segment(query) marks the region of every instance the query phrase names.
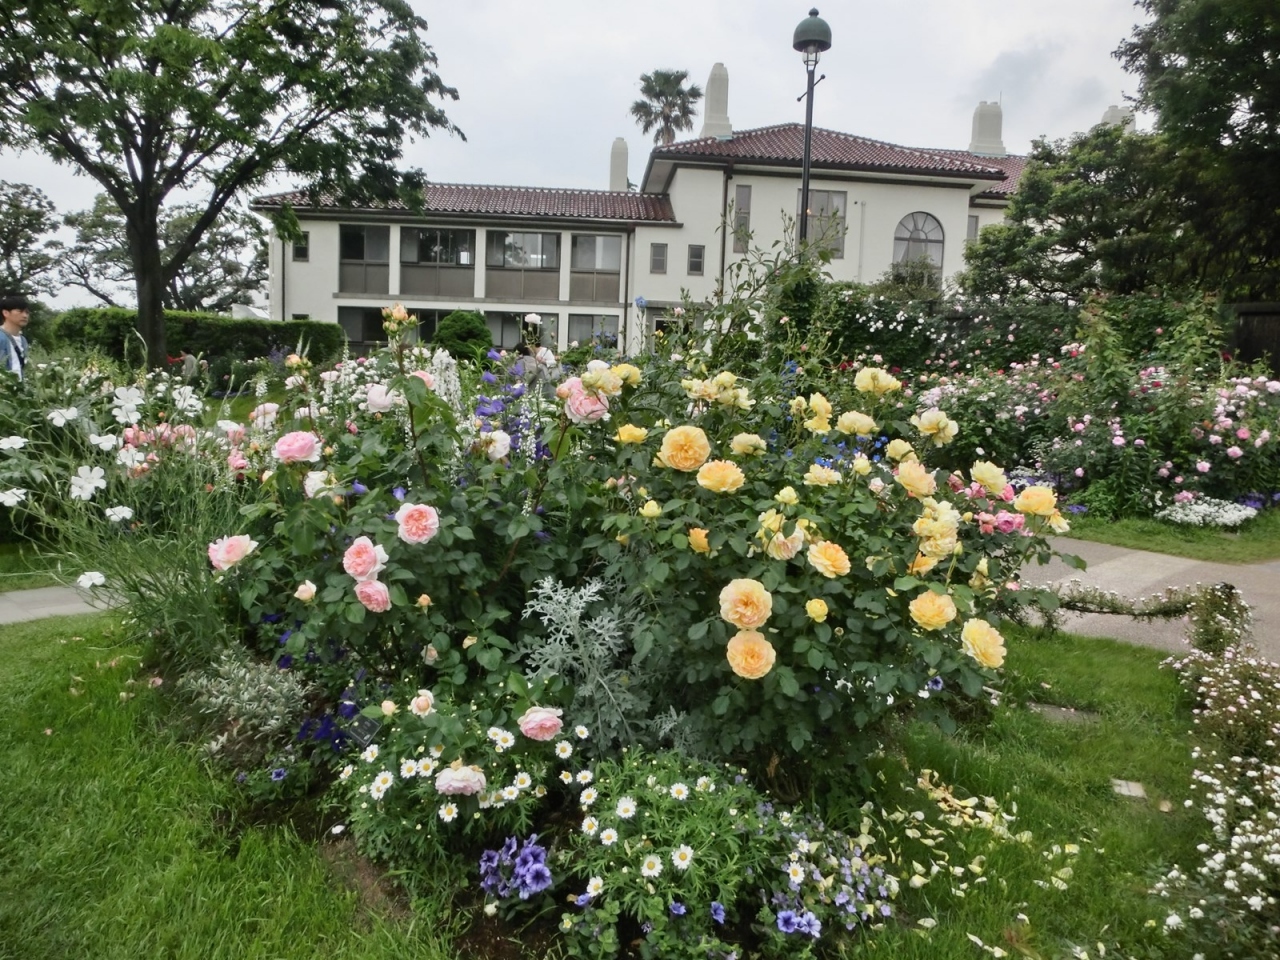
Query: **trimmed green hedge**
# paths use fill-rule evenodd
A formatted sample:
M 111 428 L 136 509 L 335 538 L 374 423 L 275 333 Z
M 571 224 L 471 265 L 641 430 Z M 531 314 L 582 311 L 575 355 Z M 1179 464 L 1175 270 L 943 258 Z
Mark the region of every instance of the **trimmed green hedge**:
M 345 339 L 344 331 L 339 324 L 313 321 L 273 321 L 254 319 L 238 319 L 220 315 L 180 311 L 165 311 L 168 353 L 175 356 L 184 348 L 211 360 L 248 360 L 269 355 L 274 351 L 293 352 L 300 340 L 306 344 L 308 357 L 319 364 L 340 355 Z M 137 360 L 143 355 L 142 342 L 135 333 L 136 311 L 122 308 L 73 308 L 51 320 L 49 339 L 54 347 L 75 347 L 98 351 L 115 358 Z

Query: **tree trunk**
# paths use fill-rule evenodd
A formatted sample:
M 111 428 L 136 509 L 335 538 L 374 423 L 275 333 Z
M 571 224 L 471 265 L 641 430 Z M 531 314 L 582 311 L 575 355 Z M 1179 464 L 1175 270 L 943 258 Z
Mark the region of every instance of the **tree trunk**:
M 158 211 L 135 209 L 126 215 L 126 232 L 135 275 L 137 298 L 137 332 L 145 342 L 148 367 L 166 369 L 168 360 L 163 306 L 164 282 L 160 251 L 158 224 Z

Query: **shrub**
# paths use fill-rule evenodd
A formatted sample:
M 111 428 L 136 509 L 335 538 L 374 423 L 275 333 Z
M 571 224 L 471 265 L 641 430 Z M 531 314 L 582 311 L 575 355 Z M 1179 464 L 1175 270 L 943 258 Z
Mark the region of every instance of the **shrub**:
M 432 341 L 433 344 L 446 350 L 457 359 L 470 359 L 475 360 L 483 357 L 493 346 L 492 336 L 481 313 L 473 311 L 454 311 L 440 320 Z

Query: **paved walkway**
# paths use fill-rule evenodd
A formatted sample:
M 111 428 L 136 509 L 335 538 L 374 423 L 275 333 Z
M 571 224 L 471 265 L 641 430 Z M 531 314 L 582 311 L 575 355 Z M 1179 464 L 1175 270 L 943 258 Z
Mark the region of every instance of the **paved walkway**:
M 44 587 L 35 589 L 0 592 L 0 625 L 40 619 L 48 617 L 94 613 L 104 608 L 90 603 L 80 591 L 66 587 Z
M 1114 591 L 1131 598 L 1155 595 L 1167 588 L 1227 581 L 1235 585 L 1254 610 L 1253 644 L 1265 658 L 1280 662 L 1280 561 L 1248 565 L 1217 564 L 1060 537 L 1055 544 L 1060 551 L 1082 557 L 1089 564 L 1086 571 L 1077 571 L 1056 561 L 1046 566 L 1027 566 L 1023 578 L 1041 584 L 1078 579 L 1083 583 Z M 1064 617 L 1064 627 L 1072 632 L 1092 636 L 1111 637 L 1171 651 L 1183 651 L 1186 625 L 1182 620 L 1144 623 L 1120 616 L 1070 614 Z M 62 586 L 0 593 L 0 625 L 55 616 L 90 613 L 103 608 L 90 603 L 80 591 Z
M 1263 657 L 1280 663 L 1280 561 L 1243 565 L 1212 563 L 1067 538 L 1056 538 L 1054 545 L 1060 552 L 1077 555 L 1088 562 L 1086 571 L 1075 570 L 1057 561 L 1042 567 L 1034 565 L 1024 568 L 1023 576 L 1026 581 L 1042 584 L 1077 579 L 1082 583 L 1118 593 L 1132 599 L 1159 594 L 1168 587 L 1229 582 L 1238 588 L 1254 614 L 1252 643 Z M 1114 638 L 1177 652 L 1185 649 L 1185 620 L 1141 622 L 1122 616 L 1099 614 L 1069 614 L 1064 617 L 1063 628 L 1077 634 Z

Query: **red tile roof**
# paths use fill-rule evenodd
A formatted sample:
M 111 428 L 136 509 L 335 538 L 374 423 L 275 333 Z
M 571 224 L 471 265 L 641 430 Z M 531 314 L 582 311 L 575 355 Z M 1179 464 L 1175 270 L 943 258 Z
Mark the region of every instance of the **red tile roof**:
M 976 162 L 996 167 L 1005 173 L 1005 179 L 998 183 L 993 183 L 977 196 L 1006 198 L 1014 193 L 1018 187 L 1021 175 L 1028 161 L 1026 156 L 1008 155 L 1000 157 L 977 156 L 966 151 L 950 150 L 939 150 L 933 152 L 950 157 L 969 158 Z
M 432 183 L 426 188 L 425 215 L 439 214 L 587 220 L 611 220 L 623 222 L 675 222 L 675 217 L 669 199 L 664 195 L 590 190 Z M 404 202 L 394 201 L 375 207 L 355 207 L 338 203 L 334 195 L 323 192 L 313 199 L 307 189 L 256 197 L 251 204 L 253 209 L 268 210 L 280 208 L 287 204 L 300 211 L 357 211 L 388 210 L 406 213 L 414 213 Z
M 1005 177 L 1005 170 L 987 158 L 981 158 L 959 151 L 931 150 L 905 147 L 821 128 L 813 128 L 811 149 L 812 165 L 816 168 L 889 172 L 997 180 Z M 654 160 L 687 157 L 801 165 L 802 160 L 804 127 L 801 123 L 789 123 L 735 132 L 731 138 L 703 138 L 655 147 L 652 155 Z

